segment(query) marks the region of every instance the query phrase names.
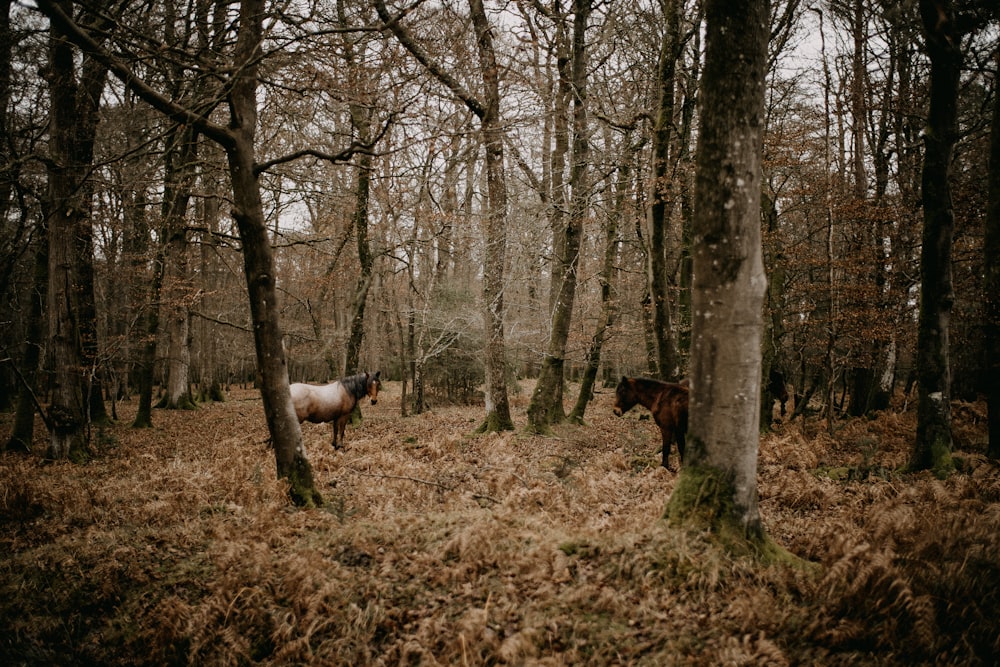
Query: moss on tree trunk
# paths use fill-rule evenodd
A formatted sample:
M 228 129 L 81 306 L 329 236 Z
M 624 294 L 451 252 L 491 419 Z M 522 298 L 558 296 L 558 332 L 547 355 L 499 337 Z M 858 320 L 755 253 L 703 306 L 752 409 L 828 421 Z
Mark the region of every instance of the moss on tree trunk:
M 736 490 L 732 473 L 706 465 L 698 466 L 687 465 L 681 468 L 680 476 L 666 507 L 664 517 L 672 527 L 707 532 L 723 550 L 734 556 L 751 558 L 763 564 L 783 564 L 798 567 L 811 567 L 808 563 L 781 547 L 769 537 L 756 513 L 750 513 L 735 504 Z

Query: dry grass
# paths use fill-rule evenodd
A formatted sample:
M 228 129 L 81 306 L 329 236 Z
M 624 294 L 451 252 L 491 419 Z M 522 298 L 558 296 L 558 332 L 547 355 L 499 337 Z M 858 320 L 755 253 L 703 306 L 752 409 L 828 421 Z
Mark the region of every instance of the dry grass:
M 398 386 L 389 383 L 377 407 L 365 406 L 365 424 L 348 430 L 346 452 L 331 451 L 329 426 L 304 425 L 304 438 L 328 507 L 305 512 L 291 508 L 275 475 L 259 401 L 252 392 L 233 392 L 228 401 L 191 412 L 156 412 L 154 430 L 131 431 L 126 403 L 122 422 L 97 436 L 98 456 L 88 465 L 42 462 L 9 454 L 0 459 L 0 656 L 2 664 L 392 665 L 591 665 L 990 664 L 1000 648 L 1000 470 L 984 459 L 982 410 L 970 405 L 955 411 L 962 471 L 945 481 L 893 473 L 905 460 L 914 427 L 912 414 L 846 423 L 832 439 L 817 425 L 785 427 L 761 441 L 760 506 L 770 533 L 782 546 L 821 565 L 816 574 L 733 561 L 697 535 L 670 530 L 659 519 L 676 477 L 658 466 L 655 428 L 650 421 L 612 417 L 608 392 L 591 405 L 587 427 L 564 427 L 548 439 L 517 433 L 471 437 L 482 409 L 448 408 L 404 419 L 398 416 Z M 10 418 L 0 417 L 0 438 L 9 434 Z

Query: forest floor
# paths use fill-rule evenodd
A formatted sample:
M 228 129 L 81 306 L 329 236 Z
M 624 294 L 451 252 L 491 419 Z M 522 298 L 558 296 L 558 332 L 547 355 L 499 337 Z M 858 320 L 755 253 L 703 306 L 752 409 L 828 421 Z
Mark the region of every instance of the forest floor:
M 586 426 L 561 426 L 552 437 L 526 435 L 524 415 L 530 384 L 511 398 L 517 431 L 475 436 L 482 407 L 440 407 L 419 416 L 400 417 L 400 384 L 386 382 L 377 406 L 363 405 L 364 423 L 348 429 L 345 450 L 332 451 L 330 425 L 303 425 L 305 446 L 327 506 L 311 510 L 293 509 L 275 472 L 259 397 L 253 390 L 232 390 L 227 400 L 192 411 L 154 411 L 154 429 L 129 429 L 135 402 L 118 405 L 119 422 L 94 433 L 95 457 L 88 463 L 42 462 L 43 428 L 38 425 L 35 454 L 0 457 L 0 665 L 484 665 L 888 665 L 893 664 L 990 665 L 1000 653 L 1000 468 L 985 458 L 985 408 L 979 404 L 954 405 L 957 473 L 945 480 L 897 472 L 906 461 L 915 428 L 913 410 L 838 423 L 832 437 L 817 418 L 780 426 L 762 438 L 759 461 L 760 510 L 768 532 L 778 543 L 817 568 L 765 567 L 721 553 L 705 536 L 671 528 L 660 518 L 678 476 L 659 466 L 658 432 L 637 410 L 620 419 L 611 415 L 612 390 L 604 389 L 589 407 Z M 12 415 L 0 415 L 0 440 L 9 437 Z

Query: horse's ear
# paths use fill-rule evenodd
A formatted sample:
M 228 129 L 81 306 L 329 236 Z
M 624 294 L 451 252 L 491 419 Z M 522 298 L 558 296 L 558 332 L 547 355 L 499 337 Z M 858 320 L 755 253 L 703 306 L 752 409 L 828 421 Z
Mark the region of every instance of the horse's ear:
M 621 381 L 623 383 L 627 383 L 628 379 L 627 376 L 623 375 Z
M 374 378 L 375 380 L 379 380 L 381 371 L 379 370 L 375 372 Z

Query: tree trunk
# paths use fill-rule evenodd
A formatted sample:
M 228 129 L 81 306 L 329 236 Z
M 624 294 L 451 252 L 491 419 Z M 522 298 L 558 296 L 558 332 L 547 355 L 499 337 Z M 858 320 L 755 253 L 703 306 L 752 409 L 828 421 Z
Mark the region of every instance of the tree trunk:
M 604 226 L 605 236 L 604 259 L 600 278 L 601 290 L 601 313 L 586 356 L 585 366 L 576 403 L 568 418 L 575 423 L 582 425 L 586 408 L 593 396 L 593 390 L 600 364 L 601 355 L 607 329 L 611 326 L 615 318 L 614 291 L 613 283 L 619 244 L 619 225 L 622 215 L 626 193 L 630 176 L 628 163 L 626 158 L 619 167 L 618 181 L 615 193 L 615 207 L 608 215 Z M 622 145 L 628 146 L 630 137 L 627 133 L 621 140 Z
M 352 321 L 346 348 L 345 369 L 348 374 L 359 370 L 361 344 L 363 343 L 365 314 L 367 299 L 373 276 L 374 263 L 368 238 L 368 209 L 371 161 L 371 157 L 366 154 L 359 159 L 355 200 L 354 223 L 360 268 L 355 291 Z
M 952 1 L 920 0 L 920 10 L 924 27 L 927 51 L 931 62 L 930 101 L 924 138 L 925 154 L 921 185 L 924 220 L 921 254 L 921 291 L 916 362 L 918 378 L 917 431 L 909 463 L 911 470 L 932 470 L 940 477 L 953 471 L 950 396 L 949 331 L 951 310 L 954 299 L 951 262 L 954 216 L 949 178 L 951 156 L 957 136 L 957 100 L 962 60 L 960 44 L 962 37 L 955 23 L 955 11 Z
M 313 481 L 312 472 L 303 447 L 300 427 L 291 402 L 276 286 L 276 268 L 266 225 L 254 161 L 254 144 L 257 116 L 256 106 L 257 66 L 260 55 L 265 0 L 242 0 L 239 33 L 234 57 L 239 73 L 230 91 L 230 130 L 232 142 L 225 146 L 234 196 L 233 216 L 237 223 L 243 248 L 244 263 L 260 377 L 263 407 L 276 458 L 278 476 L 289 481 L 291 497 L 296 504 L 306 506 L 321 505 L 323 501 Z
M 76 239 L 80 271 L 80 309 L 77 315 L 80 328 L 81 346 L 85 366 L 84 387 L 85 405 L 90 423 L 105 424 L 110 422 L 104 400 L 105 361 L 100 350 L 98 335 L 94 269 L 93 206 L 93 182 L 89 176 L 94 160 L 94 147 L 99 119 L 100 102 L 107 80 L 107 67 L 92 58 L 83 58 L 76 102 L 76 119 L 73 132 L 75 162 L 80 170 L 82 215 Z
M 50 419 L 52 427 L 47 453 L 48 458 L 82 458 L 86 453 L 88 436 L 83 387 L 85 374 L 80 326 L 77 318 L 81 308 L 81 262 L 76 241 L 88 206 L 82 199 L 85 189 L 81 186 L 87 165 L 76 164 L 76 125 L 80 120 L 76 103 L 78 94 L 73 48 L 56 25 L 50 29 L 48 80 L 50 92 L 48 187 L 47 199 L 49 252 L 47 303 L 50 357 L 52 364 Z
M 484 113 L 481 119 L 485 149 L 489 211 L 487 216 L 486 243 L 484 262 L 483 296 L 486 324 L 485 374 L 486 378 L 486 416 L 478 431 L 493 432 L 513 429 L 508 397 L 506 375 L 506 350 L 504 336 L 504 296 L 503 279 L 505 266 L 507 194 L 503 155 L 503 135 L 499 107 L 499 74 L 490 29 L 481 0 L 470 0 L 470 7 L 479 45 L 480 65 L 486 99 Z
M 355 288 L 352 319 L 345 354 L 345 375 L 359 371 L 360 353 L 364 335 L 365 312 L 369 290 L 372 282 L 374 263 L 368 235 L 368 220 L 372 157 L 367 153 L 361 153 L 356 170 L 355 205 L 352 219 L 355 231 L 360 271 Z M 359 142 L 367 145 L 371 140 L 371 111 L 360 104 L 351 102 L 350 113 L 352 128 Z M 353 35 L 346 32 L 344 40 L 344 58 L 353 75 L 355 64 Z M 337 2 L 338 22 L 343 30 L 349 29 L 343 2 L 341 0 Z M 361 418 L 360 406 L 356 406 L 352 418 L 352 422 Z M 360 84 L 355 80 L 353 88 L 361 90 Z
M 15 417 L 10 438 L 3 449 L 10 451 L 29 452 L 33 441 L 36 405 L 36 398 L 33 394 L 37 389 L 36 380 L 41 360 L 41 351 L 44 345 L 45 328 L 44 324 L 48 274 L 48 248 L 47 225 L 43 222 L 36 233 L 38 246 L 35 254 L 33 290 L 30 299 L 30 309 L 24 353 L 20 365 L 20 372 L 22 384 L 19 388 Z
M 778 213 L 774 199 L 766 194 L 761 197 L 767 224 L 767 230 L 771 240 L 767 248 L 765 259 L 765 268 L 768 279 L 766 298 L 762 358 L 760 419 L 759 426 L 761 432 L 769 432 L 773 419 L 774 400 L 782 400 L 781 396 L 776 394 L 771 378 L 779 374 L 783 377 L 780 355 L 781 343 L 785 333 L 783 308 L 785 275 L 784 254 L 778 231 Z M 781 417 L 785 417 L 786 403 L 783 399 L 781 405 Z
M 984 257 L 985 275 L 984 280 L 985 310 L 984 314 L 986 350 L 985 378 L 988 409 L 988 431 L 989 435 L 988 454 L 992 459 L 1000 459 L 1000 94 L 995 90 L 991 134 L 989 169 L 989 195 L 984 244 Z M 1000 81 L 1000 47 L 996 54 L 995 81 Z
M 129 292 L 130 306 L 140 314 L 135 325 L 140 334 L 141 345 L 138 351 L 136 364 L 137 386 L 137 410 L 131 428 L 152 428 L 152 398 L 154 381 L 153 377 L 157 345 L 157 335 L 159 328 L 159 298 L 163 277 L 163 244 L 158 244 L 149 275 L 149 287 L 140 284 L 147 273 L 144 267 L 148 250 L 149 236 L 144 211 L 145 197 L 135 203 L 133 215 L 136 224 L 131 226 L 126 238 L 129 258 L 130 274 L 133 283 Z
M 566 192 L 565 173 L 566 161 L 570 151 L 570 129 L 569 124 L 570 102 L 572 98 L 572 65 L 571 48 L 566 33 L 566 23 L 560 7 L 558 11 L 553 12 L 553 20 L 557 22 L 555 29 L 555 41 L 557 82 L 552 107 L 552 131 L 554 143 L 551 156 L 550 181 L 548 185 L 551 191 L 549 211 L 548 215 L 552 246 L 552 257 L 549 262 L 550 276 L 548 314 L 551 319 L 556 309 L 568 259 L 566 245 L 567 236 L 565 222 L 568 206 Z
M 167 133 L 164 160 L 164 191 L 163 195 L 161 237 L 165 241 L 163 272 L 161 290 L 154 302 L 160 305 L 159 319 L 166 334 L 166 366 L 167 374 L 165 392 L 159 407 L 170 409 L 195 409 L 190 389 L 191 332 L 190 327 L 193 288 L 189 274 L 189 251 L 187 215 L 189 204 L 196 179 L 200 137 L 196 129 L 189 124 L 178 124 Z M 204 95 L 203 87 L 207 84 L 199 82 L 191 92 L 185 91 L 183 73 L 176 64 L 170 63 L 165 66 L 174 78 L 171 84 L 173 95 L 192 94 L 197 100 Z M 168 38 L 173 34 L 172 24 L 168 16 L 167 27 Z
M 590 0 L 575 0 L 572 49 L 573 137 L 571 180 L 572 197 L 570 215 L 565 229 L 561 231 L 563 238 L 560 271 L 559 291 L 551 312 L 551 325 L 548 349 L 542 363 L 541 371 L 527 412 L 529 429 L 537 433 L 545 433 L 550 426 L 565 419 L 562 405 L 565 355 L 574 306 L 581 244 L 589 200 L 588 174 L 589 146 L 587 122 L 586 95 L 587 63 L 585 36 L 590 13 Z
M 757 485 L 758 428 L 761 375 L 762 304 L 767 284 L 762 258 L 760 226 L 762 132 L 764 121 L 764 87 L 769 29 L 769 3 L 765 0 L 709 0 L 706 5 L 706 52 L 702 83 L 702 121 L 697 153 L 693 261 L 694 266 L 690 418 L 684 464 L 666 511 L 670 523 L 706 528 L 717 534 L 726 546 L 740 552 L 777 553 L 777 548 L 768 540 L 759 515 Z
M 670 153 L 672 129 L 674 124 L 676 66 L 680 51 L 679 0 L 667 0 L 664 4 L 666 16 L 666 29 L 660 51 L 658 70 L 659 102 L 653 136 L 652 195 L 649 213 L 650 237 L 648 258 L 649 290 L 652 301 L 653 334 L 656 342 L 658 375 L 662 380 L 675 381 L 679 372 L 678 355 L 674 334 L 668 290 L 666 232 L 670 223 L 673 206 L 673 178 Z

